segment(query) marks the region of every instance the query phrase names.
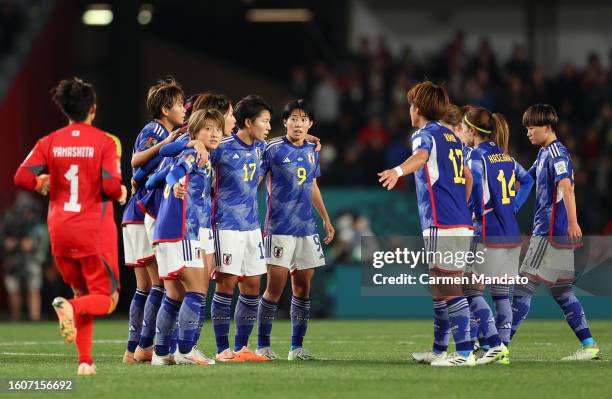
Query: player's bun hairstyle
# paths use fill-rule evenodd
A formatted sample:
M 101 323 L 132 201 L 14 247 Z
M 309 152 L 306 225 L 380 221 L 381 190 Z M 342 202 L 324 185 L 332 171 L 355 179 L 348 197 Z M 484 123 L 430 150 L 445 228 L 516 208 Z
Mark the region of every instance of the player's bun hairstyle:
M 91 84 L 85 82 L 77 77 L 70 79 L 62 80 L 50 91 L 52 100 L 70 120 L 77 122 L 83 122 L 87 117 L 92 106 L 96 104 L 96 93 Z
M 413 86 L 408 92 L 406 96 L 409 104 L 413 105 L 419 109 L 419 113 L 426 119 L 430 121 L 438 120 L 442 120 L 447 111 L 448 106 L 450 103 L 448 94 L 446 89 L 444 86 L 435 84 L 430 81 L 424 81 Z
M 262 112 L 267 110 L 270 114 L 274 113 L 272 107 L 261 97 L 257 95 L 248 95 L 239 101 L 236 105 L 234 113 L 236 120 L 236 124 L 239 129 L 245 128 L 245 121 L 248 119 L 253 122 Z
M 543 104 L 539 103 L 531 106 L 525 111 L 523 115 L 522 122 L 524 127 L 535 126 L 541 126 L 550 125 L 553 132 L 557 130 L 559 119 L 554 107 L 548 104 Z
M 458 106 L 453 104 L 449 104 L 447 108 L 446 112 L 441 120 L 442 122 L 446 124 L 454 127 L 460 124 L 462 120 L 463 113 Z
M 488 139 L 494 142 L 502 149 L 503 153 L 507 153 L 509 144 L 509 129 L 508 124 L 504 116 L 499 113 L 492 113 L 487 109 L 479 107 L 473 107 L 464 115 L 463 120 L 468 127 L 474 130 L 476 134 L 483 138 Z
M 147 108 L 152 117 L 157 119 L 162 116 L 162 108 L 171 108 L 178 102 L 183 100 L 185 96 L 183 90 L 173 77 L 169 76 L 164 79 L 160 80 L 154 85 L 149 88 L 146 102 Z
M 221 114 L 226 115 L 231 105 L 230 101 L 225 95 L 207 92 L 199 94 L 193 103 L 193 111 L 204 109 L 213 109 L 218 110 Z
M 298 99 L 287 103 L 283 110 L 282 117 L 285 121 L 290 117 L 291 113 L 295 110 L 301 110 L 307 115 L 310 120 L 314 122 L 314 111 L 312 105 L 307 101 L 303 99 Z
M 211 121 L 223 132 L 225 120 L 223 114 L 217 110 L 213 109 L 201 109 L 193 112 L 189 120 L 188 127 L 189 135 L 191 140 L 196 139 L 197 134 L 204 126 L 207 120 Z

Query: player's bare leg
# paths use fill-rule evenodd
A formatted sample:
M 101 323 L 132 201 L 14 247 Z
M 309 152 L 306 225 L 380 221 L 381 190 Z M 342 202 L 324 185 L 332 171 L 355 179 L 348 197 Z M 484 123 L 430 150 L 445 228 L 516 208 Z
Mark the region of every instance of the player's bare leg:
M 310 293 L 311 282 L 315 269 L 310 267 L 310 269 L 296 270 L 292 272 L 292 290 L 293 294 L 291 304 L 291 311 L 292 333 L 290 350 L 288 356 L 288 360 L 311 360 L 312 356 L 303 347 L 303 340 L 306 334 L 308 323 L 310 316 L 310 301 L 309 297 Z
M 274 360 L 278 358 L 277 354 L 271 349 L 270 340 L 270 336 L 277 309 L 277 304 L 282 295 L 289 275 L 289 270 L 284 267 L 272 265 L 267 265 L 267 286 L 258 306 L 258 343 L 256 353 L 259 355 L 266 356 L 269 360 Z

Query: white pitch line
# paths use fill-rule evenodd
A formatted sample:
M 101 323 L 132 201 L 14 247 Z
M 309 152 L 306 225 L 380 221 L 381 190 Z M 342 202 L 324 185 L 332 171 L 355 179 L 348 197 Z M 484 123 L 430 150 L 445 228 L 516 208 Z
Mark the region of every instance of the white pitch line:
M 60 357 L 74 357 L 74 354 L 60 353 L 33 353 L 11 352 L 0 352 L 0 355 L 13 356 L 36 356 L 47 357 L 51 356 Z M 119 358 L 122 356 L 117 355 L 101 354 L 96 354 L 95 357 L 114 357 Z
M 0 346 L 24 346 L 47 345 L 65 345 L 66 343 L 60 340 L 56 340 L 52 341 L 18 341 L 4 342 L 0 342 Z M 92 342 L 99 344 L 118 344 L 125 343 L 125 340 L 107 340 L 101 339 L 103 340 L 95 340 Z

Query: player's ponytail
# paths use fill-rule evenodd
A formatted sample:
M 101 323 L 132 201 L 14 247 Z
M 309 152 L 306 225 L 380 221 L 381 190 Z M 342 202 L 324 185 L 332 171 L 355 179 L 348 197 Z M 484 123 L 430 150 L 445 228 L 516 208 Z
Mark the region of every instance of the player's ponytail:
M 57 86 L 50 90 L 52 100 L 71 121 L 82 122 L 86 120 L 92 106 L 96 104 L 96 95 L 92 85 L 75 76 L 74 78 L 60 81 Z
M 498 113 L 493 113 L 492 116 L 495 125 L 493 137 L 492 138 L 495 143 L 502 149 L 503 153 L 508 153 L 509 141 L 509 127 L 507 122 L 505 118 L 502 114 Z

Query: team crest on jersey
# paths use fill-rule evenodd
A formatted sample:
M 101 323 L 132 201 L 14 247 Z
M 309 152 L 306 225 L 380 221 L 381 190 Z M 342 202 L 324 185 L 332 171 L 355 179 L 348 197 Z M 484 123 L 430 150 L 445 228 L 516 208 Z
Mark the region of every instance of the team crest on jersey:
M 189 154 L 185 159 L 185 163 L 186 163 L 191 167 L 195 161 L 195 156 L 193 154 Z
M 149 137 L 146 141 L 145 144 L 145 148 L 149 148 L 157 144 L 158 142 L 157 138 L 153 137 Z
M 273 250 L 273 254 L 275 258 L 281 258 L 283 254 L 283 247 L 281 247 L 275 246 Z
M 310 164 L 314 164 L 315 160 L 314 154 L 312 153 L 308 153 L 308 162 L 309 160 Z
M 222 259 L 223 265 L 230 265 L 232 261 L 232 255 L 230 254 L 225 254 L 224 252 Z

